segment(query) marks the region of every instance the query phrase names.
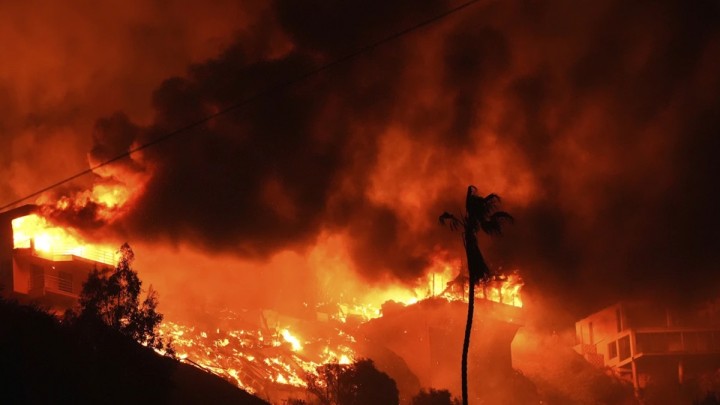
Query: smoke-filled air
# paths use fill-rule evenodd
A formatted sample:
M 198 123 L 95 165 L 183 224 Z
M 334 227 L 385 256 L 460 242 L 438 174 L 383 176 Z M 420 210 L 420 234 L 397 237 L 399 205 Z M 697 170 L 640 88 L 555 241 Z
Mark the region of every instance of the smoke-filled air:
M 479 196 L 499 195 L 498 209 L 513 215 L 497 239 L 478 233 L 478 244 L 494 280 L 476 290 L 486 299 L 525 311 L 524 327 L 513 342 L 513 361 L 539 388 L 563 393 L 567 387 L 544 388 L 533 375 L 550 375 L 548 365 L 570 355 L 537 357 L 572 337 L 575 320 L 622 299 L 660 299 L 686 307 L 713 297 L 720 284 L 720 186 L 720 6 L 714 1 L 659 2 L 481 1 L 417 28 L 460 3 L 453 1 L 177 1 L 173 2 L 121 1 L 75 4 L 38 0 L 0 3 L 0 135 L 0 205 L 8 204 L 91 167 L 93 171 L 22 202 L 39 205 L 38 215 L 14 221 L 16 242 L 40 250 L 54 240 L 77 247 L 76 254 L 112 264 L 112 253 L 124 242 L 131 244 L 143 284 L 159 292 L 159 308 L 167 314 L 162 333 L 175 338 L 177 352 L 191 359 L 204 356 L 182 339 L 208 340 L 207 346 L 232 347 L 241 327 L 228 321 L 259 312 L 266 327 L 285 316 L 303 319 L 314 310 L 348 323 L 354 318 L 370 336 L 392 336 L 393 307 L 444 296 L 452 307 L 465 299 L 450 283 L 468 271 L 462 231 L 438 224 L 440 214 L 464 215 L 467 186 L 474 185 Z M 245 341 L 269 339 L 307 354 L 291 368 L 266 356 L 267 375 L 251 377 L 307 388 L 303 373 L 333 359 L 343 364 L 373 353 L 354 337 L 341 334 L 320 345 L 313 338 L 327 327 L 296 325 L 266 337 L 260 331 Z M 240 370 L 260 354 L 229 359 L 200 362 L 261 397 L 274 398 Z M 545 380 L 562 380 L 573 374 L 560 366 Z M 599 403 L 585 392 L 566 396 L 580 403 Z M 388 344 L 411 370 L 430 365 L 418 365 Z M 392 356 L 376 354 L 375 363 L 382 369 Z M 399 393 L 427 385 L 422 376 Z M 460 316 L 457 332 L 458 351 L 465 320 Z M 434 306 L 428 320 L 444 311 Z M 92 256 L 90 252 L 110 252 L 110 256 Z M 41 228 L 45 239 L 30 235 Z

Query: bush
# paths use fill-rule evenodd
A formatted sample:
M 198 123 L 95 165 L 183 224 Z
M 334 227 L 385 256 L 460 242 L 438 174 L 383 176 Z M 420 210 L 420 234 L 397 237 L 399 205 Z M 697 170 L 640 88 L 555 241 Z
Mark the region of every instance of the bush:
M 317 397 L 321 404 L 328 405 L 395 405 L 399 404 L 399 394 L 395 382 L 386 374 L 376 369 L 371 359 L 361 359 L 350 365 L 328 364 L 316 368 L 318 374 L 309 374 L 306 379 L 309 391 Z
M 421 390 L 417 395 L 412 398 L 411 405 L 459 405 L 459 400 L 452 398 L 451 393 L 447 390 L 436 390 L 431 388 L 429 391 Z

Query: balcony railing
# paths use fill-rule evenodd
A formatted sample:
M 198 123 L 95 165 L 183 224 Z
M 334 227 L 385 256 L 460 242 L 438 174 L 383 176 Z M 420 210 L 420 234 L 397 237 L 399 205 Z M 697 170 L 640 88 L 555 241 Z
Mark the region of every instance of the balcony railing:
M 115 251 L 113 249 L 96 247 L 64 245 L 54 245 L 48 250 L 43 250 L 33 249 L 33 254 L 39 257 L 54 261 L 70 261 L 76 258 L 81 258 L 113 266 L 117 263 Z M 22 241 L 15 241 L 15 248 L 33 248 L 33 243 Z

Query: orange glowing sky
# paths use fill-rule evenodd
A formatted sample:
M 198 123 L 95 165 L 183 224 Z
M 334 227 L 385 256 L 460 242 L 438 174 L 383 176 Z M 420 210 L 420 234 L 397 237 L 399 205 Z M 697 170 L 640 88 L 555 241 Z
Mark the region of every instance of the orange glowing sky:
M 720 43 L 719 8 L 712 2 L 632 4 L 609 0 L 579 7 L 573 1 L 531 2 L 490 2 L 479 4 L 186 133 L 44 195 L 39 202 L 50 203 L 100 187 L 125 186 L 130 192 L 125 207 L 109 217 L 91 207 L 54 218 L 92 239 L 118 245 L 127 240 L 135 247 L 140 273 L 170 301 L 178 297 L 257 305 L 284 305 L 336 295 L 363 294 L 367 286 L 417 283 L 439 251 L 462 258 L 461 238 L 437 226 L 437 216 L 446 209 L 459 213 L 465 188 L 474 183 L 483 194 L 496 192 L 517 221 L 501 240 L 480 239 L 491 268 L 522 269 L 530 293 L 550 297 L 577 314 L 638 291 L 683 299 L 715 292 L 720 235 L 720 196 L 714 177 L 719 171 Z M 0 42 L 5 56 L 0 68 L 0 128 L 4 145 L 0 150 L 0 205 L 9 202 L 173 130 L 451 7 L 451 1 L 343 2 L 244 1 L 172 2 L 119 1 L 67 4 L 38 0 L 0 4 Z

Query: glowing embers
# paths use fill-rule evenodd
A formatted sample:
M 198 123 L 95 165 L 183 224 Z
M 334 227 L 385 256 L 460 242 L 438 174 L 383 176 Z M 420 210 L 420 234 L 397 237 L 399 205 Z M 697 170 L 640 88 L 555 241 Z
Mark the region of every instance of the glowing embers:
M 53 225 L 40 215 L 32 214 L 23 217 L 17 218 L 12 221 L 14 243 L 14 249 L 34 249 L 35 253 L 52 260 L 65 260 L 71 256 L 75 256 L 111 265 L 115 264 L 116 260 L 115 250 L 109 247 L 85 243 L 66 229 Z
M 315 334 L 323 337 L 303 338 L 300 333 L 288 327 L 273 329 L 243 329 L 203 331 L 196 327 L 169 321 L 163 323 L 160 328 L 162 335 L 171 339 L 178 358 L 229 380 L 251 393 L 263 393 L 273 384 L 287 385 L 301 388 L 305 388 L 305 374 L 315 373 L 318 366 L 329 363 L 350 364 L 355 358 L 355 352 L 351 347 L 354 342 L 353 338 L 329 325 L 315 325 L 323 330 Z
M 467 302 L 467 289 L 468 278 L 462 267 L 462 263 L 460 259 L 449 260 L 447 253 L 438 254 L 433 258 L 429 273 L 425 277 L 425 283 L 432 292 L 424 297 L 436 296 L 444 298 L 450 301 L 462 301 Z M 488 300 L 498 303 L 521 308 L 523 304 L 521 296 L 521 290 L 524 283 L 517 269 L 508 274 L 497 273 L 480 283 L 479 287 L 475 289 L 475 298 Z
M 478 293 L 478 298 L 484 298 L 488 300 L 517 307 L 523 307 L 522 297 L 521 299 L 520 291 L 524 283 L 518 272 L 516 271 L 508 275 L 501 274 L 494 277 L 484 284 Z
M 136 190 L 131 191 L 129 187 L 121 183 L 102 182 L 94 185 L 91 189 L 60 197 L 56 200 L 50 201 L 46 198 L 41 198 L 38 202 L 42 207 L 42 213 L 51 218 L 61 218 L 69 223 L 80 222 L 99 224 L 105 224 L 112 223 L 123 214 L 128 207 L 128 203 L 138 191 Z
M 294 336 L 290 333 L 288 329 L 282 329 L 280 333 L 285 341 L 291 344 L 292 350 L 296 352 L 301 351 L 303 347 L 298 338 Z
M 523 304 L 521 296 L 521 290 L 524 283 L 518 272 L 515 271 L 509 274 L 497 274 L 480 283 L 480 286 L 475 289 L 475 299 L 482 299 L 506 305 L 522 308 Z M 439 296 L 450 301 L 462 301 L 467 302 L 467 287 L 468 277 L 459 274 L 452 282 L 448 283 L 448 288 Z
M 309 373 L 315 374 L 318 366 L 331 363 L 349 364 L 356 360 L 356 339 L 353 335 L 357 325 L 372 319 L 382 317 L 383 303 L 364 303 L 355 302 L 350 304 L 321 304 L 316 307 L 318 318 L 325 321 L 298 321 L 298 327 L 292 327 L 281 322 L 275 327 L 260 327 L 244 329 L 218 329 L 208 332 L 195 327 L 173 322 L 164 322 L 161 327 L 161 333 L 170 338 L 179 358 L 232 381 L 247 391 L 260 394 L 272 389 L 272 383 L 302 388 L 306 387 L 305 376 Z M 450 278 L 451 267 L 442 266 L 442 274 L 429 275 L 425 277 L 433 283 L 442 278 L 445 289 L 433 295 L 432 285 L 421 282 L 421 286 L 415 289 L 402 289 L 394 287 L 377 296 L 386 297 L 389 291 L 400 292 L 394 305 L 405 306 L 428 298 L 443 299 L 450 301 L 466 301 L 467 278 L 460 275 Z M 476 299 L 484 299 L 506 305 L 522 307 L 520 293 L 523 283 L 518 273 L 514 272 L 508 275 L 497 275 L 476 289 Z
M 451 258 L 447 252 L 437 252 L 431 259 L 431 263 L 425 275 L 418 281 L 418 286 L 412 289 L 406 289 L 405 294 L 401 293 L 397 295 L 400 299 L 393 298 L 394 301 L 407 305 L 413 304 L 421 300 L 433 297 L 445 298 L 450 301 L 462 301 L 467 302 L 467 286 L 468 278 L 463 269 L 462 259 L 456 258 Z M 475 298 L 487 300 L 516 307 L 522 307 L 521 290 L 524 283 L 518 271 L 516 270 L 508 274 L 496 273 L 483 282 L 475 291 Z M 408 293 L 412 294 L 413 299 L 408 297 Z

